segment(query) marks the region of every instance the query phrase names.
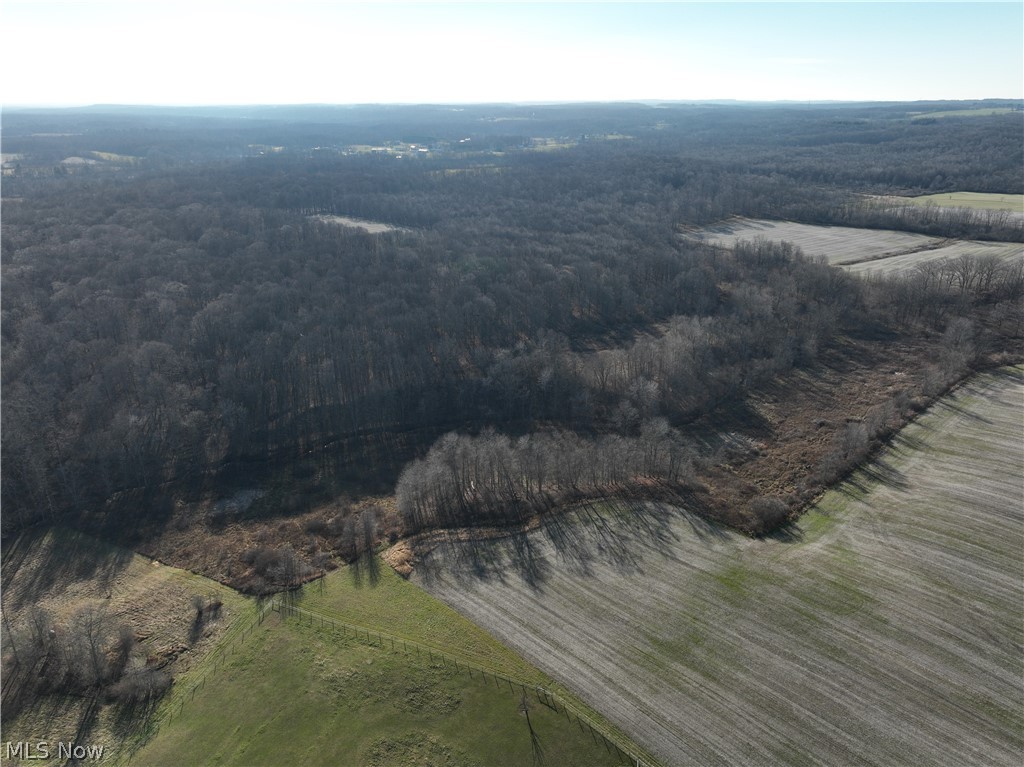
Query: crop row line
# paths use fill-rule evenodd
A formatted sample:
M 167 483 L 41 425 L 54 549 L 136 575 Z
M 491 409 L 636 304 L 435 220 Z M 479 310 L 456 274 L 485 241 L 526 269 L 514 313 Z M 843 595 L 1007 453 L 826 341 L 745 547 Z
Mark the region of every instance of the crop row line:
M 575 719 L 581 730 L 586 726 L 595 741 L 600 737 L 608 751 L 615 750 L 637 767 L 659 767 L 648 758 L 638 755 L 632 747 L 561 696 L 543 687 L 515 678 L 496 670 L 451 654 L 431 646 L 375 629 L 339 620 L 333 617 L 273 598 L 270 608 L 284 617 L 307 617 L 312 627 L 319 623 L 320 627 L 349 632 L 358 640 L 383 649 L 401 650 L 409 655 L 411 649 L 419 657 L 425 655 L 431 660 L 437 659 L 446 664 L 451 664 L 458 671 L 466 671 L 472 678 L 475 671 L 486 682 L 488 675 L 494 679 L 496 687 L 508 686 L 510 693 L 514 694 L 518 689 L 523 695 L 532 694 L 541 703 L 556 713 L 563 714 L 570 723 Z

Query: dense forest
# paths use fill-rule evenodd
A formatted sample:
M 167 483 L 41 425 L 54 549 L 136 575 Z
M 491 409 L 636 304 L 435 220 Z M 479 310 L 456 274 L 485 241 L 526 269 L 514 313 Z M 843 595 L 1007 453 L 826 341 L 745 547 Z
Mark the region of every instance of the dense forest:
M 794 106 L 628 105 L 157 110 L 102 109 L 3 113 L 2 520 L 6 532 L 40 520 L 91 521 L 144 536 L 174 516 L 176 505 L 288 480 L 296 492 L 265 496 L 252 506 L 255 514 L 286 514 L 339 494 L 398 493 L 390 532 L 512 521 L 573 499 L 607 496 L 655 497 L 691 493 L 715 458 L 697 426 L 784 372 L 813 366 L 840 338 L 914 334 L 936 340 L 936 375 L 947 381 L 987 353 L 1019 349 L 1023 275 L 1019 264 L 961 258 L 897 278 L 861 280 L 785 244 L 752 241 L 729 251 L 680 236 L 682 231 L 737 215 L 901 229 L 946 237 L 1024 241 L 1021 217 L 979 211 L 950 215 L 871 201 L 871 196 L 964 190 L 1024 194 L 1020 107 L 984 117 L 928 118 L 948 104 Z M 758 497 L 724 520 L 754 533 L 771 530 L 803 499 Z M 882 422 L 837 436 L 862 446 L 884 430 Z M 371 234 L 337 216 L 387 224 Z

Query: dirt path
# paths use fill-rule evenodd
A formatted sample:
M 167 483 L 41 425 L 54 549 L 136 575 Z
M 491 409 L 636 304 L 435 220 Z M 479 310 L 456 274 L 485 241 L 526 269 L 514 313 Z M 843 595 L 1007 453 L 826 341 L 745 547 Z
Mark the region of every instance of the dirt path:
M 683 511 L 647 506 L 624 510 L 581 511 L 547 522 L 542 529 L 498 541 L 455 542 L 439 546 L 419 564 L 413 578 L 566 684 L 669 764 L 1017 764 L 1024 749 L 1024 692 L 1021 687 L 1024 632 L 1020 606 L 1024 603 L 1024 446 L 1021 429 L 1024 376 L 1020 368 L 979 377 L 910 426 L 878 460 L 824 500 L 788 539 L 754 541 L 716 528 Z

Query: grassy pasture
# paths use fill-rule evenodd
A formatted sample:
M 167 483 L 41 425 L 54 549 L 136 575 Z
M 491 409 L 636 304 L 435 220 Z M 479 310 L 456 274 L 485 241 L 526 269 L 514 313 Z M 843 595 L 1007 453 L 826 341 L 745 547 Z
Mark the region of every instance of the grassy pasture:
M 420 659 L 389 647 L 376 647 L 325 627 L 272 614 L 211 677 L 195 701 L 187 703 L 132 760 L 133 765 L 268 765 L 272 764 L 402 766 L 409 765 L 518 765 L 534 763 L 534 748 L 525 716 L 519 711 L 520 695 L 435 660 Z M 365 563 L 363 568 L 345 568 L 329 575 L 322 585 L 307 586 L 300 604 L 321 613 L 423 642 L 460 656 L 471 655 L 541 682 L 545 677 L 480 629 L 383 565 Z M 529 715 L 545 763 L 564 765 L 618 765 L 622 761 L 577 725 L 532 699 Z M 167 707 L 170 713 L 178 712 L 173 701 Z
M 942 207 L 966 208 L 992 210 L 1005 210 L 1024 214 L 1024 195 L 965 192 L 955 192 L 903 198 L 886 198 L 900 201 L 919 206 L 933 204 Z
M 1020 416 L 1024 399 L 1024 367 L 977 377 L 906 428 L 883 454 L 822 500 L 788 535 L 759 542 L 711 527 L 682 510 L 651 506 L 629 509 L 594 508 L 557 519 L 518 540 L 449 544 L 424 557 L 413 578 L 569 686 L 668 764 L 864 764 L 1018 764 L 1024 745 L 1024 622 L 1020 608 L 1024 601 L 1024 456 Z
M 871 196 L 870 199 L 890 205 L 899 206 L 934 207 L 950 215 L 962 214 L 966 210 L 980 210 L 1006 213 L 1014 220 L 1024 218 L 1024 195 L 965 192 L 953 192 L 913 197 L 895 196 Z
M 350 624 L 369 627 L 441 650 L 534 684 L 542 684 L 548 681 L 538 670 L 477 626 L 458 613 L 399 576 L 392 569 L 374 558 L 361 560 L 361 565 L 341 568 L 327 575 L 323 580 L 303 587 L 299 603 L 301 607 Z
M 535 745 L 520 707 L 521 693 L 454 669 L 437 660 L 372 646 L 354 637 L 271 614 L 260 625 L 256 602 L 204 578 L 159 564 L 75 532 L 53 530 L 24 536 L 4 545 L 4 617 L 16 625 L 33 603 L 43 604 L 59 622 L 83 605 L 101 602 L 147 636 L 143 643 L 149 648 L 192 643 L 175 664 L 175 684 L 153 712 L 103 707 L 79 743 L 104 746 L 104 763 L 122 765 L 265 765 L 281 763 L 387 765 L 515 765 L 532 763 Z M 321 584 L 309 585 L 298 601 L 307 608 L 343 621 L 374 627 L 555 691 L 558 685 L 491 636 L 375 559 L 334 572 Z M 618 766 L 622 759 L 588 731 L 531 697 L 529 718 L 546 764 Z M 4 724 L 4 740 L 51 743 L 73 741 L 90 706 L 85 699 L 53 695 Z M 204 625 L 200 638 L 190 637 L 193 594 L 220 598 L 225 604 L 217 623 Z M 4 759 L 4 764 L 32 764 L 32 760 Z

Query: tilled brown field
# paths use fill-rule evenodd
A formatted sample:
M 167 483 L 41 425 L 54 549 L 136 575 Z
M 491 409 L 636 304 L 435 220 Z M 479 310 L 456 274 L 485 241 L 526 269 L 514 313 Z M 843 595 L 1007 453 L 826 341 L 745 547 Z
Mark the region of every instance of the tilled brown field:
M 541 529 L 501 540 L 442 544 L 424 556 L 413 578 L 572 688 L 668 764 L 1017 765 L 1024 750 L 1024 498 L 1022 420 L 1024 370 L 1016 368 L 979 376 L 902 432 L 890 449 L 802 518 L 793 534 L 759 542 L 720 530 L 683 511 L 649 505 L 626 509 L 584 509 L 547 521 Z

